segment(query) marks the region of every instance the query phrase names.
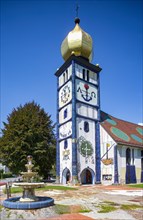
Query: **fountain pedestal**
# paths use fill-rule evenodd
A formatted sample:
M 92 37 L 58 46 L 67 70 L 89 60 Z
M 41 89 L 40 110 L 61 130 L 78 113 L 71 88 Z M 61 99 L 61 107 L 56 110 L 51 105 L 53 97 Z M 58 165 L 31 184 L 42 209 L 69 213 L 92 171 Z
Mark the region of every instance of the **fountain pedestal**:
M 30 183 L 25 182 L 21 183 L 16 183 L 13 185 L 18 186 L 19 186 L 23 188 L 23 194 L 19 201 L 22 202 L 33 202 L 38 201 L 38 197 L 35 196 L 35 188 L 43 187 L 45 184 L 43 183 Z
M 19 201 L 22 202 L 31 202 L 38 201 L 38 199 L 35 195 L 35 190 L 32 188 L 29 189 L 29 188 L 25 189 L 24 188 L 23 195 L 20 199 Z

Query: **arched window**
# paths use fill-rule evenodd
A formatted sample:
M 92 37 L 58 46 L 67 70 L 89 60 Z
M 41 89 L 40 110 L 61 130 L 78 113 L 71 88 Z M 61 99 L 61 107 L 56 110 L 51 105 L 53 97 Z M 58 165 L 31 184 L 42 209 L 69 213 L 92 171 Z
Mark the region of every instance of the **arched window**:
M 131 150 L 128 148 L 127 147 L 126 154 L 126 165 L 130 165 L 131 163 Z
M 66 71 L 66 82 L 68 79 L 68 68 Z
M 84 130 L 86 133 L 89 132 L 89 124 L 86 120 L 84 123 Z
M 64 149 L 67 149 L 68 145 L 68 143 L 67 138 L 64 142 Z
M 132 149 L 132 165 L 134 165 L 134 149 Z
M 87 81 L 89 81 L 89 70 L 87 70 Z
M 143 150 L 141 150 L 141 169 L 143 172 Z
M 64 111 L 64 119 L 67 118 L 67 107 Z
M 63 83 L 65 83 L 65 73 L 63 73 Z
M 83 78 L 85 81 L 85 69 L 82 70 Z

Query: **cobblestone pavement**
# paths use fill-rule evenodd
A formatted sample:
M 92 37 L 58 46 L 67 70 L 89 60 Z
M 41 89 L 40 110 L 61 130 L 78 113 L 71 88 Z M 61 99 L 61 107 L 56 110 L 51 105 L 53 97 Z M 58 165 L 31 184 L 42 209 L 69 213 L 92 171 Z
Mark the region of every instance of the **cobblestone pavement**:
M 75 186 L 79 190 L 70 191 L 72 190 L 65 191 L 59 190 L 41 191 L 37 191 L 36 194 L 38 196 L 44 196 L 53 197 L 55 205 L 67 205 L 71 207 L 80 206 L 84 209 L 90 210 L 90 212 L 80 213 L 72 213 L 68 214 L 58 215 L 55 211 L 55 206 L 53 206 L 41 209 L 33 210 L 15 210 L 2 208 L 0 214 L 2 220 L 21 220 L 19 219 L 28 220 L 88 220 L 92 219 L 101 220 L 143 220 L 143 209 L 127 210 L 126 211 L 118 207 L 124 204 L 130 205 L 134 204 L 142 206 L 143 204 L 143 190 L 135 188 L 131 188 L 127 186 L 112 185 L 112 186 L 95 185 L 89 186 Z M 108 203 L 112 204 L 112 203 L 117 205 L 117 210 L 107 213 L 99 213 L 100 206 L 104 203 Z M 1 201 L 7 197 L 1 193 L 0 199 Z M 13 197 L 18 195 L 12 195 Z

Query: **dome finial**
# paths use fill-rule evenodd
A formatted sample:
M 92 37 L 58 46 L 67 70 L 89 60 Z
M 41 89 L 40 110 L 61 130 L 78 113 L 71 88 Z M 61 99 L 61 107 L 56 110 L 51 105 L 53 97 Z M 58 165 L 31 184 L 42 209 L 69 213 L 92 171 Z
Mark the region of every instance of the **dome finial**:
M 80 19 L 78 18 L 79 17 L 75 18 L 75 24 L 79 24 L 80 23 Z
M 76 6 L 76 17 L 78 18 L 79 6 L 77 1 Z
M 80 23 L 80 19 L 78 18 L 79 6 L 77 2 L 76 5 L 76 13 L 75 24 L 79 24 Z

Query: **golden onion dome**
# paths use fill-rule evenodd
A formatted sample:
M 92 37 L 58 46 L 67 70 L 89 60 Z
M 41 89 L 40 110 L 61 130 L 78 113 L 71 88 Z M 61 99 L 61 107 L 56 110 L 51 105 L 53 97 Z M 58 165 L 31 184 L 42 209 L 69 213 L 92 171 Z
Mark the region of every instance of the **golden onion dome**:
M 74 29 L 70 32 L 69 33 L 65 39 L 63 41 L 61 45 L 61 52 L 62 56 L 65 61 L 73 54 L 76 56 L 81 56 L 88 59 L 90 62 L 92 58 L 92 48 L 93 50 L 92 40 L 91 36 L 80 28 L 79 24 L 81 19 L 77 18 L 75 20 L 75 25 Z

